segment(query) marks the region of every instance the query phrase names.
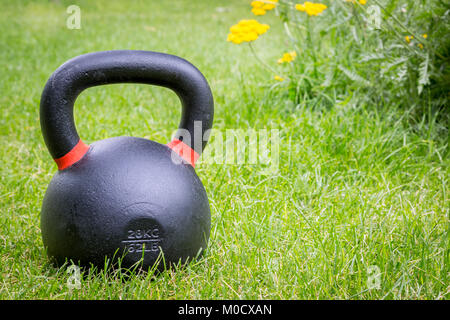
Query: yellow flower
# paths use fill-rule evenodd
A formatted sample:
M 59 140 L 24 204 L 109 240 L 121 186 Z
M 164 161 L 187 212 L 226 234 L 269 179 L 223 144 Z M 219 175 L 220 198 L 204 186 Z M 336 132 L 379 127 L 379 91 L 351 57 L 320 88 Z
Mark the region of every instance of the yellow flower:
M 260 1 L 256 0 L 251 2 L 252 9 L 251 11 L 256 15 L 262 15 L 266 14 L 266 12 L 271 10 L 274 9 L 279 0 L 270 0 Z
M 277 75 L 275 75 L 274 78 L 275 80 L 280 81 L 284 81 L 284 78 L 281 77 Z
M 255 8 L 262 8 L 264 4 L 264 2 L 260 1 L 252 1 L 251 4 L 252 7 Z
M 283 54 L 282 58 L 278 59 L 277 63 L 278 62 L 280 64 L 286 62 L 288 63 L 294 61 L 297 55 L 295 51 L 291 51 Z
M 422 38 L 426 38 L 425 39 L 429 36 L 426 34 L 421 35 L 424 37 Z
M 258 16 L 263 15 L 267 14 L 266 13 L 266 10 L 262 9 L 264 8 L 259 8 L 255 7 L 250 11 L 253 13 Z
M 256 40 L 261 35 L 265 33 L 270 27 L 270 26 L 266 24 L 262 24 L 255 20 L 241 20 L 237 24 L 230 27 L 230 32 L 228 35 L 227 40 L 236 44 L 239 44 L 243 42 L 250 42 Z
M 420 42 L 418 45 L 420 49 L 423 49 L 424 47 Z
M 358 1 L 361 5 L 365 5 L 367 2 L 367 0 L 358 0 Z M 346 2 L 350 2 L 354 3 L 357 1 L 355 0 L 345 0 Z
M 296 4 L 295 7 L 295 9 L 299 10 L 297 11 L 305 12 L 306 10 L 305 5 L 300 4 Z
M 295 7 L 298 11 L 305 12 L 310 16 L 316 16 L 323 12 L 327 7 L 326 5 L 319 3 L 313 3 L 308 1 L 303 4 L 296 4 Z
M 414 37 L 412 35 L 410 36 L 405 36 L 405 38 L 406 42 L 410 43 L 412 39 L 413 41 Z
M 268 11 L 274 9 L 279 0 L 269 0 L 263 5 L 263 9 L 264 9 Z

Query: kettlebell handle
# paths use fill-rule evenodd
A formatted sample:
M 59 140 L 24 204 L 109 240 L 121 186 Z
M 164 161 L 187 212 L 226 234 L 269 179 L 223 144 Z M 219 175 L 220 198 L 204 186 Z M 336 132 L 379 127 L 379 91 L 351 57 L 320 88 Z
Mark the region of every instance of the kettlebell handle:
M 50 153 L 57 163 L 60 169 L 78 158 L 87 151 L 89 147 L 83 144 L 76 130 L 73 113 L 75 100 L 82 91 L 90 87 L 119 83 L 138 83 L 162 86 L 173 90 L 178 96 L 182 103 L 182 115 L 176 137 L 169 146 L 172 147 L 184 139 L 187 130 L 190 135 L 190 148 L 199 156 L 206 145 L 207 138 L 204 132 L 212 127 L 214 109 L 212 93 L 206 80 L 199 70 L 189 62 L 179 57 L 167 54 L 147 51 L 123 50 L 98 52 L 81 55 L 68 61 L 59 67 L 48 80 L 42 94 L 40 105 L 40 121 L 44 139 Z M 200 133 L 199 129 L 194 130 L 194 124 L 201 125 L 201 137 L 194 137 Z M 70 158 L 61 167 L 58 160 Z

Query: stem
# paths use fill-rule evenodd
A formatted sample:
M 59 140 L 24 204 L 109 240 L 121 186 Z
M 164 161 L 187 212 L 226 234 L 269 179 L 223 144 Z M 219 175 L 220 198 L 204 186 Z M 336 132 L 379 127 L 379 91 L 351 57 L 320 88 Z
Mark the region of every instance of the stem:
M 407 32 L 412 35 L 420 42 L 419 37 L 418 37 L 401 22 L 397 17 L 393 15 L 384 8 L 377 0 L 373 0 L 377 5 L 385 11 L 385 13 L 396 21 L 398 25 L 399 25 Z M 424 44 L 426 43 L 421 43 Z
M 276 75 L 279 73 L 276 71 L 261 59 L 259 58 L 254 49 L 251 42 L 249 42 L 249 46 L 253 55 L 257 59 L 259 63 L 267 69 L 269 70 Z
M 395 15 L 393 15 L 384 8 L 377 0 L 372 0 L 381 8 L 382 8 L 385 13 L 390 17 L 402 28 L 408 33 L 413 36 L 416 40 L 417 41 L 428 48 L 435 54 L 442 59 L 445 60 L 445 59 L 442 55 L 437 52 L 431 47 L 427 45 L 427 43 L 422 41 L 422 39 L 413 32 L 406 27 Z
M 352 11 L 353 15 L 355 18 L 357 22 L 359 28 L 358 29 L 360 32 L 361 34 L 361 30 L 365 30 L 359 16 L 357 11 L 356 10 L 356 6 L 352 6 Z M 360 47 L 363 41 L 360 38 L 358 45 L 359 43 Z M 357 30 L 356 32 L 358 32 Z
M 386 32 L 392 31 L 398 38 L 400 42 L 406 49 L 410 51 L 414 54 L 417 54 L 417 50 L 416 52 L 411 46 L 406 44 L 404 41 L 403 35 L 399 33 L 395 27 L 387 20 L 385 20 L 383 26 L 383 30 Z M 367 11 L 365 7 L 360 5 L 360 6 L 365 12 L 367 15 Z M 384 26 L 386 25 L 387 27 Z
M 310 45 L 310 50 L 308 51 L 312 52 L 313 64 L 314 70 L 314 77 L 317 78 L 317 73 L 316 66 L 317 62 L 314 45 L 312 38 L 311 31 L 309 15 L 306 19 L 307 23 L 307 39 Z
M 290 30 L 287 22 L 285 22 L 283 23 L 285 30 L 285 31 L 288 37 L 291 41 L 294 47 L 299 54 L 300 54 L 300 49 L 297 45 L 297 41 L 296 40 L 292 35 L 292 34 Z

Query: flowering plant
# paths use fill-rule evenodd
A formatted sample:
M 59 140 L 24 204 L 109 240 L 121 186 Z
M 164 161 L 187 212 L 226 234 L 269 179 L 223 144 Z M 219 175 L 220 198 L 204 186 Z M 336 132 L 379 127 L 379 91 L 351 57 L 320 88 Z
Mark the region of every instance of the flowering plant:
M 450 28 L 450 6 L 430 0 L 425 0 L 419 3 L 402 0 L 395 1 L 379 0 L 324 0 L 320 2 L 293 2 L 289 0 L 259 0 L 249 2 L 249 8 L 254 18 L 262 17 L 271 11 L 280 18 L 288 45 L 277 60 L 268 63 L 259 58 L 251 44 L 270 29 L 269 25 L 260 23 L 256 20 L 244 20 L 230 28 L 229 41 L 235 44 L 247 42 L 260 64 L 272 73 L 272 79 L 280 83 L 285 89 L 289 98 L 296 103 L 334 104 L 350 102 L 353 92 L 363 93 L 368 103 L 379 105 L 399 104 L 407 107 L 423 105 L 427 101 L 432 101 L 433 107 L 439 110 L 448 109 L 449 66 Z

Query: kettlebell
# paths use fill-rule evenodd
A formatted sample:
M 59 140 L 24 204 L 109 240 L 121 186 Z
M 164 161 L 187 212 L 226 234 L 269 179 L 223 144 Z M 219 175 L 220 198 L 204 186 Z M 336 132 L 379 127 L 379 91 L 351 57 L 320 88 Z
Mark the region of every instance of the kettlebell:
M 73 58 L 62 65 L 51 75 L 42 93 L 40 105 L 40 121 L 44 141 L 58 168 L 49 185 L 42 203 L 41 220 L 42 241 L 50 258 L 57 266 L 71 261 L 82 266 L 104 268 L 106 260 L 113 264 L 120 261 L 120 266 L 126 268 L 138 265 L 140 269 L 149 269 L 158 262 L 157 269 L 165 268 L 180 263 L 184 264 L 201 255 L 207 247 L 211 221 L 209 202 L 204 188 L 194 169 L 194 165 L 207 143 L 206 131 L 212 127 L 213 117 L 213 97 L 208 83 L 199 70 L 186 60 L 172 55 L 147 51 L 122 50 L 90 53 Z M 169 88 L 177 94 L 182 104 L 182 117 L 174 139 L 166 145 L 142 138 L 132 137 L 115 137 L 97 141 L 89 145 L 81 141 L 75 126 L 73 112 L 75 100 L 82 91 L 90 87 L 117 83 L 136 83 L 156 85 Z

